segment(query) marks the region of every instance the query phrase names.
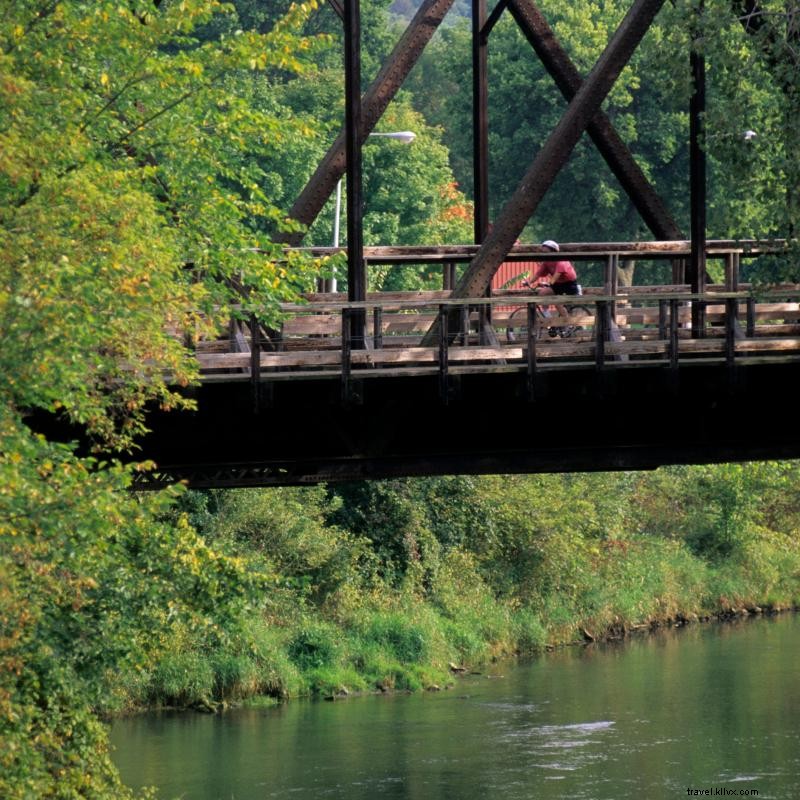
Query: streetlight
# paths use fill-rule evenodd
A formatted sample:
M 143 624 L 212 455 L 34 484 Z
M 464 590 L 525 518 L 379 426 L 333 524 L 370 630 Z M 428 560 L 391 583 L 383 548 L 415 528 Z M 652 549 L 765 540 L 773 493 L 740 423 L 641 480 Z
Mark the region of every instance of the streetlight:
M 342 184 L 343 176 L 337 182 L 336 190 L 335 209 L 333 233 L 333 248 L 339 248 L 341 205 Z M 416 134 L 411 131 L 398 131 L 396 132 L 373 132 L 368 134 L 369 137 L 384 137 L 393 139 L 405 144 L 409 144 L 416 138 Z M 335 274 L 331 277 L 330 284 L 330 291 L 334 293 L 337 291 L 337 284 Z

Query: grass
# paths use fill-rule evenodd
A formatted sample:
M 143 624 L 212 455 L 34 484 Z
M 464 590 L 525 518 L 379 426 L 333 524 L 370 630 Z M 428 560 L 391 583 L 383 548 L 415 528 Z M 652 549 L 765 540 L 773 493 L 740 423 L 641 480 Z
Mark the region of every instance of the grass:
M 436 584 L 426 591 L 413 584 L 362 593 L 351 587 L 338 607 L 329 598 L 324 611 L 309 604 L 296 606 L 282 620 L 255 615 L 239 620 L 236 635 L 214 649 L 193 648 L 190 635 L 177 638 L 175 650 L 167 651 L 144 679 L 128 682 L 134 705 L 188 706 L 210 702 L 243 702 L 261 696 L 277 699 L 308 695 L 332 698 L 357 693 L 381 691 L 411 691 L 453 685 L 452 665 L 479 666 L 500 655 L 536 653 L 548 646 L 582 642 L 586 631 L 598 639 L 650 624 L 722 614 L 737 608 L 784 608 L 796 605 L 800 594 L 800 554 L 780 540 L 766 539 L 740 549 L 719 563 L 710 563 L 694 554 L 680 541 L 643 536 L 583 549 L 568 573 L 569 582 L 540 594 L 535 574 L 525 577 L 526 595 L 494 595 L 472 556 L 450 553 L 451 564 L 440 565 Z

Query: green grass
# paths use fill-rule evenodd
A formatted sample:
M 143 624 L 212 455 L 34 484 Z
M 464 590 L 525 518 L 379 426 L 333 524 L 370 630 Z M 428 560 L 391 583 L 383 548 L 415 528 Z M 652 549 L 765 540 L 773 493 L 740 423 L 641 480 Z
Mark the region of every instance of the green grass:
M 281 601 L 286 614 L 269 619 L 250 613 L 231 626 L 235 633 L 211 649 L 192 642 L 191 632 L 185 632 L 144 677 L 128 681 L 133 705 L 190 705 L 203 702 L 239 702 L 260 696 L 281 698 L 310 695 L 332 698 L 373 691 L 412 691 L 452 685 L 451 664 L 477 667 L 500 655 L 537 653 L 548 646 L 583 642 L 585 630 L 598 639 L 652 623 L 709 616 L 736 608 L 783 608 L 796 605 L 800 591 L 800 554 L 782 538 L 765 536 L 732 552 L 725 560 L 710 562 L 691 552 L 681 540 L 640 536 L 579 546 L 572 555 L 566 579 L 556 586 L 531 572 L 515 594 L 493 594 L 476 558 L 453 551 L 440 562 L 434 584 L 425 590 L 411 580 L 399 588 L 372 585 L 368 591 L 353 586 L 329 596 L 327 606 Z M 546 559 L 535 569 L 548 570 Z

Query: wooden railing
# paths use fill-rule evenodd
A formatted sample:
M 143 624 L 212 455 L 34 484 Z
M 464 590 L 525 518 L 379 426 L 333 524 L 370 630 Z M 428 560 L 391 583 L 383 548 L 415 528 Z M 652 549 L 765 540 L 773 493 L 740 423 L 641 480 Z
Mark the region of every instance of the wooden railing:
M 265 381 L 338 378 L 346 394 L 353 379 L 437 374 L 444 394 L 450 376 L 469 373 L 526 372 L 530 388 L 538 371 L 590 368 L 598 369 L 676 367 L 691 363 L 753 364 L 768 361 L 800 360 L 800 285 L 782 285 L 765 292 L 740 283 L 741 260 L 786 250 L 783 241 L 708 241 L 707 259 L 723 259 L 725 281 L 693 295 L 684 280 L 691 242 L 564 243 L 559 254 L 543 252 L 540 246 L 516 245 L 506 259 L 523 261 L 565 258 L 576 261 L 600 261 L 603 265 L 602 285 L 585 288 L 583 297 L 541 297 L 515 290 L 496 291 L 492 297 L 454 298 L 455 263 L 469 261 L 478 249 L 474 246 L 364 248 L 368 264 L 442 264 L 444 290 L 436 291 L 372 293 L 362 302 L 348 302 L 342 294 L 308 294 L 306 303 L 282 306 L 285 317 L 280 330 L 266 330 L 255 322 L 232 322 L 229 337 L 196 344 L 203 382 L 252 381 L 255 391 Z M 618 282 L 620 261 L 670 259 L 673 282 L 666 285 L 622 287 Z M 332 248 L 311 248 L 313 256 L 332 254 Z M 351 316 L 366 317 L 366 324 L 351 325 Z
M 800 286 L 791 286 L 756 295 L 748 291 L 729 292 L 719 288 L 699 295 L 669 287 L 635 287 L 610 296 L 591 289 L 581 297 L 542 297 L 519 292 L 506 292 L 494 298 L 452 299 L 445 293 L 392 293 L 360 303 L 318 302 L 283 307 L 287 315 L 281 331 L 266 332 L 258 326 L 234 325 L 230 338 L 196 345 L 204 382 L 339 379 L 346 395 L 353 380 L 380 377 L 438 375 L 443 394 L 450 376 L 461 374 L 511 372 L 526 373 L 531 389 L 539 371 L 573 369 L 672 368 L 691 363 L 749 364 L 800 359 Z M 352 340 L 350 314 L 367 312 L 367 335 L 364 342 Z M 702 328 L 692 328 L 692 306 L 703 307 Z M 436 345 L 422 346 L 422 336 L 433 327 L 437 332 Z M 505 310 L 489 314 L 480 311 L 501 305 Z M 568 336 L 553 335 L 566 328 Z M 550 317 L 541 312 L 550 306 Z

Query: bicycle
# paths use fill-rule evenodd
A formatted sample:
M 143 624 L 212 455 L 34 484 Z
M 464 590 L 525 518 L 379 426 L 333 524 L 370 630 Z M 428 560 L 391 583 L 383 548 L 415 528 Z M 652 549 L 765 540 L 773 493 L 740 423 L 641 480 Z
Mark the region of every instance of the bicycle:
M 537 303 L 534 307 L 535 313 L 535 328 L 534 335 L 537 340 L 544 338 L 545 332 L 549 338 L 570 338 L 583 329 L 582 325 L 551 326 L 547 323 L 552 317 L 552 313 L 544 306 Z M 568 316 L 591 316 L 592 312 L 588 306 L 570 303 L 562 305 Z M 516 341 L 513 323 L 514 317 L 522 311 L 527 316 L 527 306 L 523 306 L 512 312 L 509 316 L 506 332 L 506 337 L 509 342 Z M 578 296 L 583 294 L 580 286 Z

